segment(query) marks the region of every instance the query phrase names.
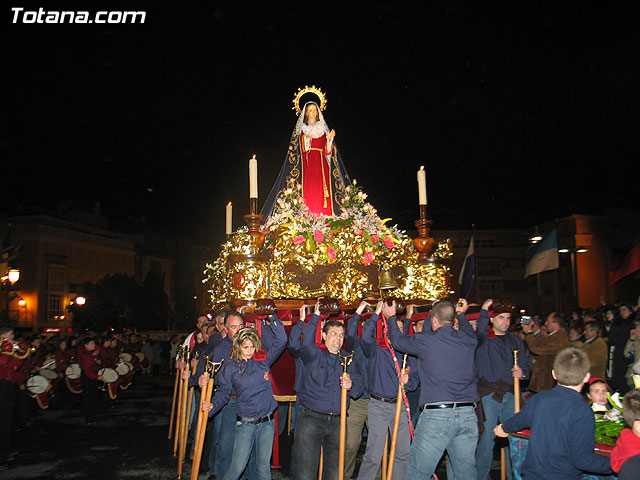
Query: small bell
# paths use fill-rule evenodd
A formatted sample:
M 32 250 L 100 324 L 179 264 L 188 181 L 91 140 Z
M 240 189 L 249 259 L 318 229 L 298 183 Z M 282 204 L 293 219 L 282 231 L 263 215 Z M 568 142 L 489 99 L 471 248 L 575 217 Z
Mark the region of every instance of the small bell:
M 378 274 L 378 289 L 382 290 L 386 290 L 398 288 L 398 284 L 392 272 L 390 267 L 387 265 L 383 265 L 380 270 Z

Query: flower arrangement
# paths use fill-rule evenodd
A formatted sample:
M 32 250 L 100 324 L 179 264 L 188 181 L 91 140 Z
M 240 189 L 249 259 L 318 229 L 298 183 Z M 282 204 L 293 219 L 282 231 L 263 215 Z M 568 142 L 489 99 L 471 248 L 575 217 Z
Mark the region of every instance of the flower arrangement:
M 367 196 L 355 181 L 345 188 L 345 194 L 340 203 L 340 214 L 330 217 L 310 213 L 302 196 L 302 186 L 293 180 L 289 180 L 286 187 L 277 200 L 274 212 L 263 225 L 263 233 L 268 234 L 267 247 L 289 241 L 295 246 L 304 245 L 310 255 L 321 249 L 324 261 L 332 262 L 336 260 L 341 246 L 336 243 L 336 236 L 345 229 L 352 231 L 357 237 L 362 237 L 357 249 L 361 252 L 360 263 L 368 265 L 374 262 L 378 256 L 393 249 L 406 235 L 395 226 L 390 228 L 385 225 L 389 219 L 380 219 L 375 208 L 366 201 Z
M 613 408 L 609 411 L 595 411 L 595 441 L 600 444 L 615 445 L 616 441 L 624 427 L 624 422 L 622 416 L 622 405 L 621 398 L 617 392 L 612 395 L 608 391 L 607 396 L 609 403 Z

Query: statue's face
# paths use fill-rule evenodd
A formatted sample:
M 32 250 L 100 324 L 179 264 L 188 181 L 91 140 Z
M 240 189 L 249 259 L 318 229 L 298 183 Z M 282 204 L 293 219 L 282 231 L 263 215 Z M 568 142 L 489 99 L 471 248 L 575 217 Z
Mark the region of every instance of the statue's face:
M 318 119 L 318 109 L 316 105 L 314 104 L 309 104 L 306 108 L 305 113 L 307 120 L 309 124 L 314 123 L 319 120 Z

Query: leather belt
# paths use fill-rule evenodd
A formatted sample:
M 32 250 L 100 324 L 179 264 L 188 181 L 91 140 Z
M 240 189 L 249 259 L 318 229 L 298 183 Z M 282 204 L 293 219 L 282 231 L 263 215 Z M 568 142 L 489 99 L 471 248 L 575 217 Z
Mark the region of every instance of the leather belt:
M 301 405 L 301 407 L 315 414 L 319 415 L 335 417 L 340 417 L 341 415 L 341 413 L 340 412 L 336 413 L 330 412 L 329 413 L 325 412 L 318 412 L 314 410 L 308 408 L 303 405 Z
M 454 402 L 452 403 L 430 404 L 426 404 L 421 407 L 421 410 L 430 409 L 446 409 L 451 408 L 468 407 L 470 406 L 475 408 L 477 404 L 474 402 Z
M 370 393 L 370 397 L 376 400 L 387 403 L 393 403 L 393 404 L 397 403 L 397 398 L 386 398 L 380 397 L 372 393 Z
M 273 413 L 272 413 L 265 416 L 258 418 L 247 418 L 239 416 L 237 416 L 237 421 L 242 422 L 256 424 L 260 424 L 264 422 L 269 421 L 274 418 L 273 417 Z

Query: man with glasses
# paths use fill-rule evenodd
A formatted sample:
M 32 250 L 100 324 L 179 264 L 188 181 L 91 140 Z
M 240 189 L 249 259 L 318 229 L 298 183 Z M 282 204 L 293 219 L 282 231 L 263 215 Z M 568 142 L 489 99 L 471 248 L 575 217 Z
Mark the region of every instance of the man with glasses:
M 341 393 L 342 388 L 349 390 L 349 396 L 356 399 L 362 392 L 362 379 L 357 374 L 342 376 L 343 370 L 340 359 L 340 353 L 345 337 L 345 325 L 338 320 L 326 320 L 322 329 L 323 345 L 315 345 L 316 331 L 320 317 L 319 307 L 317 303 L 313 314 L 304 327 L 300 352 L 304 366 L 303 387 L 299 393 L 300 407 L 296 427 L 296 458 L 297 478 L 308 479 L 317 477 L 320 455 L 320 446 L 323 450 L 323 479 L 338 479 L 339 436 Z

